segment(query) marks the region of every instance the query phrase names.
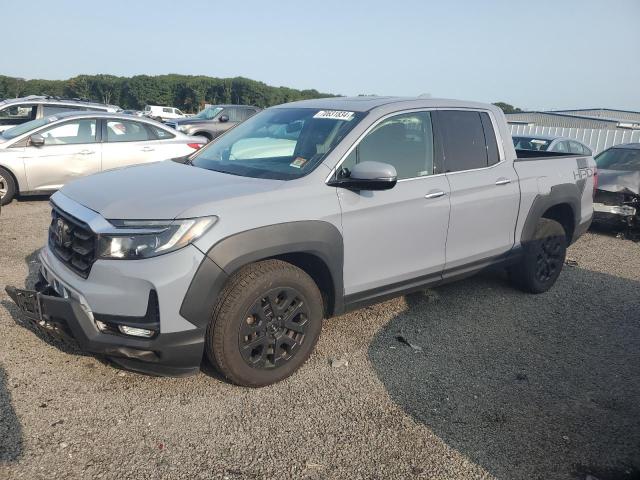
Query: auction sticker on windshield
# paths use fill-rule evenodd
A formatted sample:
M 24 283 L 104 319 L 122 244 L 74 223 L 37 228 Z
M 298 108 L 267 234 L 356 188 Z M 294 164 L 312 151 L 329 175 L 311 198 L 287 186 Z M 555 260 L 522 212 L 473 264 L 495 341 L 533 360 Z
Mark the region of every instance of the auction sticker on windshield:
M 329 119 L 349 121 L 353 119 L 355 113 L 348 111 L 339 111 L 328 110 L 324 111 L 319 111 L 312 117 L 315 118 Z

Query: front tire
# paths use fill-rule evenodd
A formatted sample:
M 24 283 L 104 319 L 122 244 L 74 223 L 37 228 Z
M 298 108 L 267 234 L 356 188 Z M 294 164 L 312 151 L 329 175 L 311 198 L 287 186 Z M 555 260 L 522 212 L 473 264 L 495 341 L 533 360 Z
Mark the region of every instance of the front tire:
M 523 256 L 519 264 L 514 266 L 509 269 L 510 278 L 518 288 L 526 292 L 536 294 L 546 292 L 554 285 L 561 271 L 565 261 L 567 245 L 567 235 L 561 224 L 551 219 L 541 218 L 538 223 L 532 240 L 523 245 L 524 251 Z
M 5 169 L 0 167 L 0 205 L 6 205 L 10 203 L 14 198 L 17 190 L 15 182 L 12 174 Z
M 244 267 L 234 274 L 221 293 L 206 333 L 205 343 L 207 358 L 231 382 L 242 386 L 259 387 L 275 383 L 288 377 L 306 362 L 314 348 L 322 328 L 323 310 L 322 296 L 315 282 L 302 270 L 289 263 L 278 260 L 265 260 Z

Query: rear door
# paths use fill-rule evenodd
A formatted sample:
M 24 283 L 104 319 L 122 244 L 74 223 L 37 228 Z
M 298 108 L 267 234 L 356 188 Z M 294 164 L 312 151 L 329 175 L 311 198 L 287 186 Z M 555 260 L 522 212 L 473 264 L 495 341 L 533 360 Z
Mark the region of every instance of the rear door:
M 172 158 L 163 152 L 162 142 L 160 142 L 146 123 L 133 120 L 104 118 L 102 132 L 103 146 L 102 169 L 107 170 L 124 166 Z
M 344 247 L 344 288 L 351 301 L 357 302 L 384 291 L 405 288 L 415 282 L 439 279 L 445 262 L 445 248 L 449 218 L 449 188 L 446 176 L 434 171 L 435 158 L 431 116 L 429 111 L 394 114 L 379 121 L 349 154 L 339 167 L 336 175 L 345 175 L 355 164 L 366 161 L 378 161 L 393 165 L 397 169 L 398 181 L 394 188 L 384 191 L 354 191 L 343 189 L 337 190 L 342 212 Z
M 82 118 L 58 124 L 38 132 L 45 139 L 45 145 L 38 147 L 27 144 L 24 150 L 24 162 L 28 185 L 28 190 L 35 191 L 41 190 L 45 191 L 58 189 L 67 182 L 75 178 L 99 172 L 101 165 L 101 146 L 97 138 L 97 120 L 93 118 Z
M 501 255 L 510 250 L 514 243 L 514 233 L 520 198 L 517 176 L 511 163 L 505 161 L 504 154 L 498 143 L 493 120 L 488 112 L 469 110 L 439 110 L 436 114 L 436 128 L 443 147 L 444 166 L 451 191 L 450 197 L 451 209 L 446 251 L 445 277 L 459 273 L 461 266 L 476 262 L 481 263 L 489 258 Z

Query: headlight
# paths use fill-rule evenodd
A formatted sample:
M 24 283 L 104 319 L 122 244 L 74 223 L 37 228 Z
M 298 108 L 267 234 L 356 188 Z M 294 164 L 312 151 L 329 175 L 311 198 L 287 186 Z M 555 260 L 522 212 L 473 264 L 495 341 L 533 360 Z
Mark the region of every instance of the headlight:
M 101 235 L 99 239 L 98 256 L 103 259 L 142 259 L 157 256 L 177 250 L 198 239 L 216 223 L 217 217 L 213 216 L 193 219 L 188 219 L 169 221 L 146 221 L 116 220 L 110 221 L 113 225 L 122 229 L 123 233 Z M 130 234 L 125 233 L 127 229 L 133 230 Z
M 189 130 L 189 126 L 187 125 L 178 125 L 177 128 L 178 131 L 183 132 L 187 132 Z

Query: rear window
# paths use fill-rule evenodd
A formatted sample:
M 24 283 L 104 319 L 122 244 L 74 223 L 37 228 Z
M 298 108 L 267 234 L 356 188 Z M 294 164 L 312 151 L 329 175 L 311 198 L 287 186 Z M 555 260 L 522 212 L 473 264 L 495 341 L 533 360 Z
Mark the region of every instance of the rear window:
M 485 133 L 480 112 L 468 111 L 451 111 L 437 111 L 438 123 L 442 137 L 445 160 L 445 171 L 450 172 L 469 170 L 486 167 L 488 163 L 487 145 L 485 139 Z
M 552 141 L 553 140 L 530 137 L 514 136 L 513 139 L 514 148 L 522 150 L 543 151 L 547 151 Z
M 617 170 L 624 171 L 640 171 L 640 149 L 612 148 L 604 151 L 595 157 L 596 162 L 599 169 Z

